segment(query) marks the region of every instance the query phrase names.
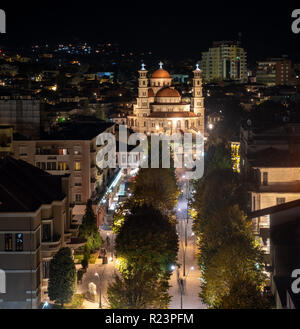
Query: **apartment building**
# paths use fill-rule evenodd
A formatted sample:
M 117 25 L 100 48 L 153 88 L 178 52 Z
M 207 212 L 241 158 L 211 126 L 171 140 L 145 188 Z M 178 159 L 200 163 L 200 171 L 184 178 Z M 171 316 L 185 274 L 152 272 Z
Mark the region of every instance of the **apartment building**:
M 5 293 L 0 293 L 0 309 L 20 308 L 24 309 L 39 308 L 41 303 L 49 299 L 47 294 L 49 273 L 49 263 L 59 249 L 67 246 L 74 250 L 85 243 L 77 238 L 79 227 L 72 223 L 72 211 L 70 199 L 70 175 L 54 176 L 21 160 L 17 160 L 9 156 L 0 160 L 0 268 L 5 280 Z
M 300 198 L 300 124 L 289 124 L 266 127 L 255 127 L 257 128 L 243 127 L 241 130 L 241 171 L 247 181 L 249 198 L 249 208 L 251 212 L 256 212 L 263 209 L 287 203 L 296 200 Z M 267 264 L 270 264 L 270 238 L 269 234 L 270 224 L 270 219 L 268 215 L 263 215 L 252 218 L 254 232 L 261 244 L 262 249 L 264 250 L 266 255 L 265 259 Z
M 284 58 L 272 58 L 265 61 L 261 61 L 257 62 L 256 81 L 257 83 L 262 84 L 269 86 L 282 85 L 289 85 L 293 84 L 292 62 L 288 58 L 282 57 Z
M 270 227 L 269 231 L 270 241 L 270 280 L 271 290 L 274 297 L 277 309 L 296 309 L 300 308 L 300 296 L 292 290 L 292 283 L 297 279 L 292 277 L 292 274 L 295 269 L 299 269 L 300 263 L 300 241 L 299 237 L 300 223 L 299 217 L 300 205 L 300 200 L 296 200 L 294 201 L 267 208 L 251 213 L 249 218 L 254 217 L 268 216 L 270 220 Z
M 218 42 L 214 42 L 212 47 L 207 51 L 202 53 L 201 67 L 204 81 L 209 83 L 210 82 L 228 80 L 234 80 L 243 83 L 247 82 L 248 77 L 247 74 L 247 54 L 245 50 L 241 47 L 239 42 L 229 41 L 220 41 Z
M 97 137 L 103 132 L 114 133 L 114 124 L 101 121 L 87 122 L 67 124 L 54 134 L 48 136 L 44 139 L 32 140 L 21 140 L 15 139 L 13 143 L 14 157 L 25 161 L 53 175 L 61 175 L 70 174 L 71 196 L 70 194 L 71 201 L 74 205 L 73 214 L 80 220 L 85 210 L 85 205 L 88 199 L 95 198 L 105 190 L 107 183 L 114 174 L 115 170 L 108 168 L 103 170 L 97 167 L 96 158 L 98 152 L 102 146 L 97 146 Z

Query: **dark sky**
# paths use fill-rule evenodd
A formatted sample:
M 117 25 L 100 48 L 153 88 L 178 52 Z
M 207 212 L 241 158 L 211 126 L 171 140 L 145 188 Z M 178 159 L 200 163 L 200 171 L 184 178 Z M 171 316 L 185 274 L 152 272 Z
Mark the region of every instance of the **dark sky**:
M 72 1 L 54 1 L 44 2 L 23 1 L 21 5 L 18 0 L 14 6 L 0 5 L 6 10 L 7 20 L 7 35 L 0 35 L 1 40 L 20 47 L 23 42 L 54 41 L 61 41 L 76 37 L 92 42 L 111 41 L 120 42 L 122 46 L 129 50 L 151 50 L 164 56 L 184 58 L 188 56 L 195 57 L 200 57 L 201 51 L 206 50 L 214 40 L 229 40 L 238 38 L 238 33 L 241 32 L 243 45 L 247 50 L 250 61 L 262 59 L 268 56 L 279 56 L 283 54 L 288 54 L 295 59 L 300 58 L 300 34 L 293 34 L 291 30 L 291 24 L 293 20 L 291 16 L 293 9 L 300 8 L 300 3 L 289 1 L 282 2 L 265 0 L 257 1 L 241 1 L 237 2 L 208 0 L 205 2 L 201 0 L 195 1 L 184 0 L 178 1 L 141 1 L 137 2 L 128 0 L 120 2 L 105 0 L 76 2 Z

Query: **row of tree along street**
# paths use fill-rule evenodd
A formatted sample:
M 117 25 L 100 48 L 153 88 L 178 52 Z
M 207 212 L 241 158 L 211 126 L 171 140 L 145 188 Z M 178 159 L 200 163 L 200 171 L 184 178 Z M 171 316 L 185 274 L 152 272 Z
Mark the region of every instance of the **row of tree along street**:
M 135 181 L 131 188 L 132 195 L 117 211 L 114 222 L 114 230 L 117 235 L 116 239 L 117 265 L 120 274 L 115 276 L 114 281 L 108 286 L 108 297 L 111 308 L 120 309 L 168 308 L 171 298 L 168 293 L 171 270 L 171 265 L 175 263 L 178 250 L 178 238 L 176 232 L 176 222 L 173 211 L 179 195 L 179 191 L 177 187 L 174 169 L 140 169 Z
M 263 256 L 253 236 L 251 220 L 245 216 L 246 202 L 246 192 L 238 174 L 233 172 L 230 157 L 230 147 L 221 142 L 215 143 L 210 141 L 205 160 L 205 173 L 203 178 L 195 182 L 195 192 L 192 204 L 192 215 L 194 219 L 193 229 L 197 236 L 199 249 L 199 266 L 202 274 L 200 298 L 209 308 L 225 308 L 229 309 L 244 308 L 270 308 L 270 303 L 262 293 L 265 282 Z

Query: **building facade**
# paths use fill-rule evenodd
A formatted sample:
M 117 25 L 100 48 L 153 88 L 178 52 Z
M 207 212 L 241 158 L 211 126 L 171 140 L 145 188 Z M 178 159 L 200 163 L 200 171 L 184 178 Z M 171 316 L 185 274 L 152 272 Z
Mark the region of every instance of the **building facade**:
M 300 199 L 300 167 L 299 163 L 300 151 L 299 147 L 300 133 L 300 128 L 299 124 L 288 123 L 290 124 L 275 125 L 256 127 L 242 127 L 241 132 L 241 171 L 246 179 L 248 185 L 249 201 L 249 210 L 253 213 L 258 213 L 267 208 L 280 205 Z M 270 238 L 269 234 L 270 224 L 270 219 L 269 215 L 261 215 L 256 217 L 252 216 L 253 227 L 254 233 L 257 237 L 265 254 L 266 263 L 270 265 Z
M 203 78 L 205 82 L 210 82 L 228 80 L 234 80 L 242 83 L 247 82 L 248 77 L 247 74 L 247 54 L 245 50 L 240 46 L 239 42 L 227 41 L 221 41 L 219 42 L 214 42 L 213 47 L 206 52 L 202 53 L 201 67 L 203 71 Z
M 204 98 L 202 92 L 202 84 L 201 71 L 198 66 L 193 72 L 194 76 L 193 81 L 193 87 L 191 103 L 183 102 L 180 93 L 172 85 L 172 78 L 168 72 L 162 68 L 162 63 L 160 63 L 160 68 L 153 73 L 148 79 L 148 72 L 145 68 L 144 63 L 139 73 L 139 81 L 137 102 L 134 106 L 133 110 L 133 114 L 127 117 L 127 124 L 133 131 L 148 134 L 155 133 L 160 134 L 162 133 L 170 135 L 179 132 L 188 132 L 195 133 L 200 132 L 204 134 Z
M 71 196 L 71 202 L 75 205 L 73 212 L 76 217 L 79 221 L 84 213 L 87 200 L 91 198 L 95 198 L 97 194 L 104 191 L 109 180 L 114 173 L 114 169 L 109 168 L 103 169 L 97 167 L 96 158 L 98 153 L 102 146 L 97 146 L 97 139 L 99 134 L 105 132 L 110 133 L 114 133 L 114 124 L 107 124 L 97 128 L 97 125 L 92 125 L 86 137 L 81 136 L 79 131 L 75 131 L 84 127 L 79 125 L 72 135 L 51 136 L 46 140 L 13 140 L 14 157 L 25 161 L 53 175 L 61 175 L 70 174 Z
M 70 195 L 69 176 L 53 176 L 23 161 L 9 157 L 0 160 L 0 267 L 5 275 L 5 293 L 0 293 L 0 309 L 19 308 L 39 308 L 42 302 L 48 300 L 48 294 L 49 264 L 54 255 L 63 247 L 77 248 L 85 243 L 77 238 L 78 232 L 78 227 L 72 223 L 72 209 L 70 205 Z
M 262 84 L 269 86 L 282 85 L 292 85 L 294 81 L 293 78 L 292 67 L 292 63 L 290 59 L 284 58 L 273 58 L 275 59 L 270 59 L 266 61 L 260 61 L 257 63 L 256 82 Z

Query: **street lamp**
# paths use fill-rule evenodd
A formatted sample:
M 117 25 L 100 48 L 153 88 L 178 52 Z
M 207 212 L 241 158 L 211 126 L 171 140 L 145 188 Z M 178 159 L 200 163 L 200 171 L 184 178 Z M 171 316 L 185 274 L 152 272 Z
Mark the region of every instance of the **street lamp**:
M 102 308 L 102 302 L 101 298 L 102 300 L 101 295 L 101 282 L 99 274 L 98 274 L 96 271 L 95 276 L 98 277 L 99 283 L 99 308 Z

